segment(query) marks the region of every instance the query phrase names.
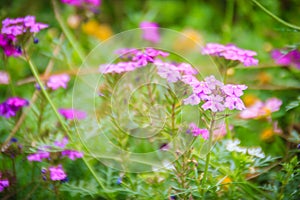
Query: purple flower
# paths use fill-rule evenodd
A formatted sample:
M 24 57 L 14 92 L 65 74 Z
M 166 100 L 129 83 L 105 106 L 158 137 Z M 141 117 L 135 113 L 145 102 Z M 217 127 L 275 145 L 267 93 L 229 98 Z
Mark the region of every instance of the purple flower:
M 59 181 L 63 180 L 67 178 L 67 176 L 63 169 L 61 165 L 57 165 L 59 166 L 53 166 L 48 168 L 48 169 L 50 173 L 50 179 L 53 181 Z
M 223 83 L 219 81 L 212 75 L 207 77 L 203 80 L 206 82 L 206 83 L 209 89 L 214 90 L 217 88 L 215 87 L 222 87 L 223 85 Z
M 197 96 L 199 95 L 193 94 L 191 95 L 187 98 L 183 100 L 183 102 L 184 104 L 197 105 L 200 103 L 200 98 Z
M 51 76 L 47 82 L 47 87 L 53 89 L 51 90 L 56 90 L 61 87 L 65 89 L 67 88 L 67 83 L 69 82 L 70 78 L 71 77 L 67 74 L 61 74 L 59 75 L 55 75 Z
M 228 60 L 238 61 L 242 63 L 246 66 L 258 65 L 258 60 L 254 58 L 253 57 L 257 55 L 257 53 L 253 51 L 241 49 L 231 44 L 225 46 L 220 44 L 213 43 L 209 43 L 203 48 L 202 49 L 202 54 L 204 55 L 208 55 L 222 57 Z
M 9 186 L 9 181 L 6 179 L 2 180 L 0 180 L 0 192 L 2 192 L 5 188 Z
M 55 140 L 54 145 L 63 149 L 64 147 L 65 149 L 65 147 L 68 143 L 68 139 L 69 138 L 65 137 L 60 141 L 56 141 Z
M 223 102 L 224 101 L 224 97 L 223 97 L 219 95 L 215 95 L 211 94 L 213 95 L 207 96 L 207 101 L 201 106 L 204 110 L 208 110 L 209 109 L 213 112 L 218 112 L 218 111 L 220 112 L 225 110 L 225 106 Z
M 42 151 L 34 154 L 32 154 L 27 156 L 27 158 L 29 161 L 42 162 L 43 159 L 50 159 L 50 154 L 51 153 Z
M 0 34 L 0 46 L 3 50 L 5 55 L 9 57 L 10 56 L 12 56 L 17 57 L 21 55 L 21 53 L 14 44 L 16 41 L 16 37 L 12 35 L 8 35 Z
M 61 152 L 62 156 L 64 156 L 70 158 L 72 160 L 74 160 L 78 158 L 82 158 L 83 156 L 83 152 L 81 152 L 74 150 L 65 150 Z
M 189 130 L 193 135 L 194 136 L 196 137 L 200 135 L 204 138 L 203 139 L 207 140 L 209 137 L 209 131 L 206 129 L 201 129 L 198 127 L 197 126 L 195 123 L 191 123 L 189 126 L 189 129 L 191 130 Z
M 146 40 L 154 43 L 158 43 L 160 40 L 159 27 L 157 23 L 144 21 L 140 23 L 140 28 L 141 28 L 143 32 L 143 36 L 141 37 Z
M 273 58 L 274 59 L 276 64 L 283 65 L 295 65 L 299 70 L 300 68 L 300 52 L 296 49 L 293 50 L 288 52 L 289 53 L 284 53 L 281 51 L 277 49 L 276 49 L 271 52 L 272 59 Z
M 83 111 L 73 109 L 69 108 L 71 109 L 66 109 L 62 108 L 58 110 L 59 113 L 68 120 L 72 120 L 76 119 L 80 120 L 86 118 L 86 113 Z
M 9 84 L 10 79 L 8 73 L 4 71 L 0 71 L 0 84 L 5 84 L 5 85 Z
M 238 85 L 228 84 L 224 86 L 223 85 L 222 89 L 224 92 L 226 94 L 230 96 L 239 97 L 243 95 L 243 90 L 247 89 L 247 86 L 245 85 Z
M 240 98 L 233 96 L 228 96 L 230 97 L 226 97 L 225 104 L 223 105 L 231 110 L 235 109 L 240 110 L 244 110 L 245 108 L 245 106 L 243 102 Z
M 9 98 L 4 102 L 0 104 L 0 115 L 5 117 L 8 118 L 9 118 L 16 115 L 16 114 L 22 107 L 30 105 L 29 104 L 29 102 L 25 99 L 24 99 L 17 97 L 12 97 L 10 98 Z
M 61 0 L 62 3 L 67 4 L 72 6 L 81 7 L 88 6 L 93 7 L 93 6 L 97 7 L 101 4 L 101 0 Z

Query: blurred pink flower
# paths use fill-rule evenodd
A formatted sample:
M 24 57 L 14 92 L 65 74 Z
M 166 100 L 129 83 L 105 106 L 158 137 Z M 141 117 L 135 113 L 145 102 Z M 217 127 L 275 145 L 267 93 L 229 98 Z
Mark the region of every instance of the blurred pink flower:
M 187 133 L 191 132 L 193 135 L 193 136 L 197 137 L 197 136 L 201 135 L 203 139 L 207 140 L 209 137 L 209 131 L 206 129 L 201 129 L 194 123 L 190 123 L 189 128 Z
M 13 97 L 9 98 L 4 102 L 0 104 L 0 116 L 5 116 L 3 117 L 9 118 L 16 115 L 16 114 L 22 107 L 30 105 L 29 104 L 29 102 L 25 99 L 17 97 Z
M 271 55 L 274 60 L 276 64 L 283 65 L 295 65 L 299 70 L 300 68 L 300 52 L 296 49 L 293 50 L 286 53 L 284 53 L 280 50 L 276 49 L 271 52 Z
M 83 156 L 83 152 L 81 152 L 74 150 L 65 150 L 61 152 L 62 156 L 65 156 L 71 159 L 72 160 L 74 160 L 78 158 L 82 158 Z
M 56 90 L 61 87 L 65 89 L 67 88 L 67 83 L 69 82 L 70 78 L 71 77 L 67 74 L 61 74 L 59 75 L 55 75 L 51 76 L 47 82 L 47 87 L 53 89 L 51 90 Z
M 140 23 L 140 28 L 142 29 L 143 33 L 142 37 L 146 40 L 154 43 L 158 43 L 160 40 L 159 27 L 157 23 L 144 21 Z
M 61 148 L 65 148 L 65 147 L 68 143 L 68 139 L 69 138 L 65 137 L 60 141 L 56 141 L 55 140 L 54 145 Z
M 28 161 L 42 162 L 43 159 L 50 159 L 50 154 L 51 153 L 42 151 L 34 154 L 31 154 L 27 156 Z
M 98 7 L 101 3 L 101 0 L 61 0 L 62 3 L 67 4 L 69 5 L 78 7 L 89 6 L 91 7 L 92 6 Z
M 4 71 L 0 71 L 0 84 L 5 84 L 5 85 L 9 84 L 9 80 L 10 80 L 8 73 Z
M 50 173 L 50 179 L 53 181 L 59 181 L 63 180 L 67 178 L 67 176 L 63 169 L 61 165 L 57 165 L 59 166 L 52 166 L 48 168 Z
M 60 108 L 58 111 L 60 114 L 68 120 L 72 120 L 76 119 L 80 120 L 86 118 L 86 112 L 70 108 L 69 109 L 65 108 Z
M 4 179 L 3 180 L 2 175 L 0 171 L 0 192 L 1 192 L 7 187 L 9 187 L 9 183 L 8 179 Z

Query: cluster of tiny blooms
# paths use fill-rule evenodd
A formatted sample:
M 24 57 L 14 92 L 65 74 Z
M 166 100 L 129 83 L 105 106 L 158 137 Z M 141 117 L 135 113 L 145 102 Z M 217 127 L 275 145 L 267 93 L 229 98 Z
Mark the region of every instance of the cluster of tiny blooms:
M 61 108 L 58 111 L 65 119 L 69 120 L 73 120 L 78 119 L 76 120 L 81 120 L 85 118 L 86 118 L 87 115 L 86 112 L 83 111 L 70 108 Z
M 8 73 L 4 71 L 0 71 L 0 84 L 4 84 L 5 85 L 9 84 L 10 79 Z
M 300 69 L 300 52 L 296 49 L 293 50 L 286 53 L 283 53 L 283 51 L 276 49 L 271 52 L 271 55 L 273 59 L 274 59 L 276 64 L 288 66 L 289 65 L 293 65 Z
M 236 85 L 230 84 L 224 85 L 221 81 L 216 80 L 214 76 L 205 77 L 204 81 L 198 81 L 195 77 L 190 75 L 183 76 L 182 81 L 191 86 L 193 90 L 193 94 L 187 98 L 183 100 L 185 104 L 198 105 L 202 101 L 203 103 L 201 107 L 205 110 L 210 110 L 213 112 L 224 111 L 226 107 L 231 110 L 238 109 L 236 110 L 241 110 L 245 109 L 244 104 L 240 98 L 243 94 L 243 90 L 244 90 L 248 87 L 244 85 Z
M 51 166 L 47 169 L 43 168 L 41 171 L 43 179 L 44 180 L 46 180 L 50 178 L 51 181 L 59 181 L 64 182 L 68 180 L 67 175 L 61 165 L 56 165 L 58 166 Z
M 12 18 L 7 18 L 2 21 L 2 25 L 0 37 L 0 45 L 4 51 L 5 55 L 8 56 L 14 56 L 16 57 L 21 55 L 22 53 L 21 47 L 17 45 L 18 41 L 17 42 L 17 37 L 25 34 L 30 34 L 32 35 L 38 33 L 39 31 L 48 27 L 48 26 L 49 25 L 37 22 L 34 16 L 25 16 L 27 17 L 20 18 L 10 19 Z M 34 43 L 38 43 L 38 41 L 35 37 L 34 42 Z
M 111 73 L 121 73 L 125 72 L 132 71 L 138 68 L 145 67 L 148 63 L 153 63 L 158 56 L 165 57 L 169 55 L 167 52 L 165 52 L 151 48 L 145 48 L 144 50 L 134 49 L 121 49 L 116 52 L 122 56 L 120 57 L 126 60 L 125 62 L 121 62 L 114 64 L 108 64 L 100 65 L 99 71 L 104 74 Z
M 226 145 L 226 149 L 231 152 L 237 152 L 245 154 L 247 153 L 252 156 L 254 156 L 260 158 L 264 158 L 265 156 L 265 155 L 260 147 L 257 147 L 247 148 L 239 146 L 240 142 L 238 139 L 234 139 L 236 140 L 229 140 Z
M 8 179 L 4 179 L 3 180 L 2 175 L 0 171 L 0 192 L 1 192 L 7 187 L 9 187 L 9 183 Z
M 40 162 L 45 159 L 51 160 L 51 153 L 43 150 L 41 150 L 36 153 L 28 155 L 27 158 L 30 161 Z M 78 158 L 82 158 L 83 157 L 83 153 L 75 150 L 71 150 L 67 149 L 66 150 L 62 150 L 60 153 L 61 157 L 67 157 L 72 160 L 74 160 Z M 56 141 L 54 142 L 54 146 L 58 147 L 62 149 L 64 149 L 68 142 L 68 140 L 66 137 L 61 140 L 63 141 Z M 56 153 L 58 152 L 53 152 Z
M 62 3 L 67 4 L 73 6 L 79 7 L 88 6 L 93 6 L 97 7 L 101 4 L 101 0 L 61 0 Z
M 53 89 L 51 90 L 56 90 L 60 88 L 62 88 L 66 89 L 67 87 L 67 85 L 70 79 L 70 76 L 67 74 L 62 74 L 58 75 L 55 75 L 51 76 L 47 82 L 47 87 Z
M 142 30 L 142 38 L 145 40 L 149 41 L 153 43 L 158 43 L 160 40 L 159 28 L 158 24 L 153 22 L 144 21 L 139 24 L 141 25 L 139 25 Z
M 202 54 L 205 55 L 209 55 L 213 56 L 222 57 L 228 60 L 238 61 L 242 63 L 246 66 L 253 66 L 258 64 L 258 60 L 254 58 L 253 57 L 257 55 L 257 53 L 253 51 L 239 48 L 232 44 L 224 45 L 219 44 L 215 43 L 209 43 L 204 47 L 202 49 Z
M 189 128 L 187 131 L 188 135 L 190 133 L 194 134 L 192 135 L 196 137 L 200 135 L 201 135 L 204 140 L 207 140 L 209 137 L 209 131 L 206 129 L 201 129 L 194 123 L 190 123 Z
M 258 100 L 252 105 L 246 109 L 242 111 L 241 110 L 240 117 L 244 119 L 249 119 L 265 117 L 269 117 L 271 113 L 275 112 L 279 110 L 282 104 L 282 102 L 280 99 L 276 98 L 271 98 L 269 99 L 268 99 L 264 102 Z
M 2 116 L 8 118 L 9 118 L 16 115 L 16 114 L 22 107 L 30 105 L 29 104 L 29 102 L 25 99 L 17 97 L 13 97 L 9 98 L 5 101 L 0 104 L 0 116 Z

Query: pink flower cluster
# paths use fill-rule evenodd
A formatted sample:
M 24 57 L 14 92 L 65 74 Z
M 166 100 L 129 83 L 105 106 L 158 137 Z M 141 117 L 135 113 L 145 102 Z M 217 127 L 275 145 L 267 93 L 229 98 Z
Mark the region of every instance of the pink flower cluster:
M 101 4 L 101 0 L 61 0 L 62 3 L 67 4 L 73 6 L 79 7 L 88 6 L 93 6 L 97 7 Z
M 60 114 L 68 120 L 73 120 L 77 119 L 80 120 L 86 118 L 86 113 L 83 111 L 73 109 L 69 108 L 71 109 L 64 108 L 60 108 L 58 111 Z
M 0 71 L 0 84 L 5 84 L 5 85 L 9 84 L 10 78 L 7 72 L 3 71 Z M 1 44 L 1 38 L 0 40 L 0 46 Z
M 216 80 L 214 76 L 205 77 L 204 81 L 198 81 L 194 76 L 190 75 L 185 75 L 182 79 L 183 82 L 191 86 L 193 90 L 193 94 L 186 99 L 184 99 L 184 104 L 198 105 L 202 101 L 204 102 L 201 107 L 205 110 L 210 110 L 213 112 L 219 112 L 223 111 L 227 108 L 231 110 L 235 109 L 240 110 L 246 109 L 245 108 L 244 104 L 240 98 L 243 94 L 243 90 L 244 90 L 248 87 L 244 85 L 236 85 L 230 84 L 224 85 L 221 81 Z
M 67 181 L 67 175 L 64 171 L 61 165 L 56 165 L 58 166 L 51 166 L 47 169 L 45 169 L 45 168 L 41 170 L 42 174 L 44 180 L 48 180 L 46 179 L 50 178 L 50 180 L 55 181 L 63 181 L 61 182 Z
M 40 162 L 44 159 L 46 159 L 50 160 L 51 158 L 51 153 L 46 151 L 39 151 L 39 152 L 32 154 L 28 155 L 27 158 L 30 161 Z M 78 158 L 82 158 L 83 157 L 83 153 L 75 150 L 67 150 L 60 151 L 61 157 L 67 157 L 72 160 L 74 160 Z M 60 148 L 64 149 L 68 142 L 68 140 L 65 136 L 62 141 L 56 141 L 55 140 L 54 145 Z
M 47 87 L 53 89 L 51 90 L 56 90 L 61 87 L 62 88 L 66 89 L 67 87 L 67 85 L 70 80 L 70 76 L 67 74 L 62 74 L 58 75 L 55 75 L 51 76 L 47 82 Z
M 116 64 L 108 64 L 100 65 L 99 71 L 104 74 L 111 73 L 121 73 L 135 70 L 135 69 L 143 67 L 150 63 L 153 63 L 158 56 L 164 57 L 168 57 L 169 53 L 158 50 L 151 48 L 145 48 L 144 50 L 132 49 L 121 49 L 116 52 L 122 56 L 120 57 L 129 61 L 124 62 L 120 62 Z
M 282 102 L 280 99 L 274 98 L 270 98 L 265 101 L 266 102 L 258 101 L 251 106 L 244 110 L 240 113 L 240 117 L 244 119 L 250 119 L 264 117 L 269 117 L 271 113 L 275 112 L 279 110 L 282 104 Z
M 0 171 L 0 192 L 1 192 L 7 187 L 9 187 L 9 183 L 8 179 L 2 179 L 2 175 Z
M 300 68 L 300 52 L 296 49 L 293 50 L 286 53 L 284 53 L 280 50 L 276 49 L 277 50 L 273 50 L 271 53 L 272 58 L 274 59 L 276 64 L 283 65 L 295 65 L 299 70 Z
M 142 29 L 143 33 L 142 38 L 143 36 L 143 39 L 154 43 L 158 43 L 160 40 L 159 27 L 157 23 L 145 21 L 140 23 L 140 28 Z
M 29 102 L 25 99 L 17 97 L 13 97 L 9 98 L 4 102 L 0 104 L 0 116 L 2 116 L 8 118 L 9 118 L 16 115 L 16 114 L 22 107 L 30 105 L 29 104 Z
M 27 16 L 23 18 L 14 18 L 16 19 L 7 18 L 2 21 L 2 26 L 0 36 L 0 46 L 3 49 L 6 56 L 12 56 L 16 57 L 21 55 L 22 53 L 21 47 L 17 45 L 17 37 L 21 35 L 29 33 L 29 34 L 33 34 L 37 33 L 41 30 L 46 28 L 49 26 L 46 24 L 40 23 L 35 21 L 35 17 L 33 16 Z M 36 38 L 34 41 L 36 44 L 38 41 Z
M 253 57 L 257 55 L 257 53 L 253 51 L 239 48 L 232 44 L 227 45 L 223 45 L 215 43 L 209 43 L 204 47 L 202 49 L 202 54 L 204 55 L 208 55 L 222 57 L 228 60 L 238 61 L 242 63 L 246 66 L 253 66 L 258 64 L 258 60 L 254 58 Z
M 207 140 L 209 137 L 209 131 L 206 129 L 200 129 L 195 123 L 191 123 L 189 126 L 189 128 L 187 132 L 187 133 L 191 133 L 194 134 L 192 135 L 196 137 L 200 135 L 201 135 L 204 140 Z

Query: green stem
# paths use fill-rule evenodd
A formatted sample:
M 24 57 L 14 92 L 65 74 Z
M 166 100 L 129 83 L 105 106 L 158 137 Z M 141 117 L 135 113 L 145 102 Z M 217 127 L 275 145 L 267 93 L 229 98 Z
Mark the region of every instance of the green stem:
M 234 12 L 234 0 L 227 0 L 226 5 L 226 11 L 224 27 L 223 34 L 223 42 L 226 43 L 230 42 L 231 38 L 231 29 L 233 20 Z
M 208 171 L 208 169 L 210 161 L 210 149 L 206 157 L 205 166 L 203 177 L 203 181 L 202 182 L 203 188 L 205 187 Z M 211 148 L 212 144 L 213 134 L 213 130 L 215 122 L 215 113 L 213 113 L 212 116 L 211 122 L 209 128 L 209 139 L 208 143 L 210 145 L 208 145 L 209 147 L 207 148 Z M 203 191 L 203 199 L 205 198 L 204 193 L 205 195 L 205 188 Z
M 275 15 L 270 11 L 263 6 L 258 2 L 256 0 L 252 0 L 252 2 L 258 6 L 260 8 L 267 14 L 277 21 L 278 22 L 288 27 L 296 30 L 300 30 L 300 27 L 287 22 L 283 20 Z
M 69 29 L 66 25 L 61 16 L 59 12 L 58 6 L 56 1 L 54 0 L 52 0 L 53 7 L 55 15 L 56 18 L 60 26 L 61 26 L 62 30 L 73 47 L 75 51 L 76 51 L 82 62 L 84 61 L 85 57 L 84 51 L 82 49 L 78 43 L 77 43 L 75 38 Z
M 29 58 L 28 57 L 26 58 L 29 64 L 31 70 L 39 85 L 43 94 L 50 105 L 55 114 L 59 121 L 63 129 L 67 134 L 71 141 L 75 141 L 74 140 L 66 125 L 65 124 L 63 119 L 58 112 L 57 109 L 49 96 L 43 84 L 40 79 L 37 71 L 35 66 Z M 105 189 L 104 185 L 103 184 L 99 178 L 97 176 L 95 172 L 90 165 L 85 157 L 82 158 L 82 159 L 98 183 L 101 188 L 104 189 Z M 86 147 L 82 141 L 81 139 L 81 141 L 82 145 Z

